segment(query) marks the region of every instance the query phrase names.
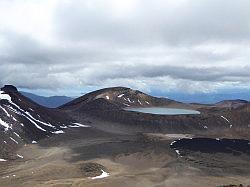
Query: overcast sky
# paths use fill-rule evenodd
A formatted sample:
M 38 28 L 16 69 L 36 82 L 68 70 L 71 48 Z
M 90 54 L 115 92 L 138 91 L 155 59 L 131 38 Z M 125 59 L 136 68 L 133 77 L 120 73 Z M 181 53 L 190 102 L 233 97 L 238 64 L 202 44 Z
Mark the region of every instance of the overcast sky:
M 21 88 L 32 90 L 43 90 L 43 93 L 56 93 L 70 95 L 74 95 L 94 89 L 113 86 L 126 86 L 148 92 L 159 89 L 163 92 L 173 91 L 192 92 L 212 92 L 222 89 L 250 89 L 250 0 L 244 0 L 0 0 L 0 85 L 7 84 L 13 84 Z

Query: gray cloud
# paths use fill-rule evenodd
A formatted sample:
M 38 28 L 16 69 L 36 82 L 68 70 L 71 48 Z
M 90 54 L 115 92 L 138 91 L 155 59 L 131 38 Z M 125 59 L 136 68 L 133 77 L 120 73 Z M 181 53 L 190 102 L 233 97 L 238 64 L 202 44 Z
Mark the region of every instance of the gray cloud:
M 137 8 L 133 10 L 127 15 L 116 18 L 113 12 L 108 9 L 104 1 L 95 1 L 94 8 L 90 8 L 86 5 L 86 1 L 73 1 L 66 6 L 63 5 L 59 6 L 56 16 L 57 29 L 59 34 L 70 39 L 81 40 L 88 40 L 100 42 L 110 42 L 127 45 L 129 44 L 133 45 L 146 43 L 151 44 L 178 44 L 207 42 L 207 40 L 211 40 L 243 42 L 250 39 L 250 23 L 249 21 L 250 13 L 248 9 L 250 2 L 246 0 L 235 1 L 233 0 L 215 0 L 187 1 L 177 5 L 170 1 L 157 1 L 147 0 L 138 2 Z
M 113 0 L 104 1 L 100 0 L 81 0 L 69 1 L 63 0 L 56 3 L 52 12 L 50 32 L 44 35 L 37 30 L 36 20 L 34 20 L 34 27 L 26 31 L 19 31 L 17 23 L 10 26 L 2 20 L 4 29 L 0 29 L 0 84 L 11 83 L 23 88 L 53 90 L 73 87 L 77 89 L 91 86 L 98 87 L 122 85 L 149 91 L 152 87 L 161 87 L 165 89 L 179 89 L 191 91 L 205 91 L 234 86 L 250 87 L 250 62 L 250 13 L 248 9 L 250 2 L 246 0 L 235 1 L 231 0 L 195 0 L 167 1 L 139 0 L 130 2 L 127 6 L 118 4 Z M 12 1 L 5 9 L 10 5 L 15 5 L 18 1 Z M 27 18 L 19 17 L 20 21 Z

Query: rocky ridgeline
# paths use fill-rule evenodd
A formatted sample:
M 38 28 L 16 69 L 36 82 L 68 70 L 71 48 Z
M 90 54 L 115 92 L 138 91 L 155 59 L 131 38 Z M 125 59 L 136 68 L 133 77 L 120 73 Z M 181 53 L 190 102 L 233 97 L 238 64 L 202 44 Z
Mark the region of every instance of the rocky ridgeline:
M 250 129 L 248 126 L 250 123 L 250 115 L 248 115 L 248 110 L 240 108 L 247 106 L 245 105 L 234 102 L 233 106 L 241 106 L 237 108 L 223 106 L 201 105 L 196 105 L 181 103 L 170 99 L 153 97 L 136 90 L 122 87 L 116 87 L 114 88 L 108 88 L 89 93 L 68 103 L 60 108 L 61 109 L 79 116 L 86 114 L 99 119 L 126 125 L 126 128 L 130 128 L 137 132 L 152 132 L 187 133 L 191 133 L 212 134 L 217 133 L 226 134 L 238 134 L 242 133 L 245 137 L 250 134 Z M 131 107 L 168 107 L 172 108 L 195 109 L 200 111 L 201 115 L 174 115 L 170 116 L 164 115 L 157 115 L 134 112 L 124 110 L 124 108 L 129 108 Z
M 48 137 L 57 134 L 64 133 L 65 129 L 69 128 L 72 126 L 77 126 L 72 118 L 63 112 L 56 109 L 49 109 L 41 106 L 32 101 L 24 96 L 18 92 L 17 88 L 11 85 L 7 85 L 1 88 L 0 95 L 0 157 L 1 161 L 4 161 L 23 157 L 20 155 L 14 154 L 14 150 L 23 145 L 29 143 L 37 143 L 40 139 Z
M 68 109 L 79 109 L 88 106 L 87 104 L 91 103 L 96 100 L 101 102 L 101 100 L 104 100 L 108 102 L 106 103 L 111 103 L 116 106 L 120 108 L 131 107 L 140 107 L 161 106 L 166 106 L 172 104 L 188 108 L 190 106 L 189 105 L 172 100 L 164 98 L 161 98 L 153 97 L 137 90 L 129 89 L 131 88 L 119 87 L 115 87 L 111 88 L 107 88 L 99 90 L 89 93 L 70 102 L 59 108 L 61 108 L 65 110 Z
M 230 184 L 228 185 L 217 186 L 220 187 L 250 187 L 250 185 L 245 185 L 241 184 L 237 185 L 233 184 Z

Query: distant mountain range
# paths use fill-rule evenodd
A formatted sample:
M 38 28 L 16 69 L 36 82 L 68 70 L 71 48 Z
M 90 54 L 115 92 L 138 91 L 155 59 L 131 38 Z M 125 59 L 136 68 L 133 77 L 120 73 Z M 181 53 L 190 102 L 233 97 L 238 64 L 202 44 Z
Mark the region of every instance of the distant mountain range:
M 150 95 L 165 97 L 171 99 L 181 102 L 188 103 L 195 103 L 210 104 L 214 104 L 221 101 L 226 100 L 235 100 L 240 99 L 250 101 L 250 96 L 249 91 L 237 91 L 239 92 L 229 90 L 217 93 L 193 93 L 195 94 L 187 93 L 176 92 L 166 93 L 162 93 L 155 91 L 151 92 Z M 52 96 L 50 97 L 40 96 L 32 93 L 26 92 L 21 91 L 20 93 L 29 98 L 35 102 L 43 106 L 51 108 L 55 108 L 63 105 L 73 100 L 74 99 L 73 97 L 63 96 Z
M 43 106 L 50 108 L 55 108 L 60 106 L 73 100 L 74 98 L 69 97 L 65 96 L 53 96 L 49 97 L 41 96 L 26 92 L 19 92 L 23 95 L 29 98 L 35 102 Z
M 169 98 L 170 99 L 176 100 L 180 102 L 189 103 L 197 103 L 208 104 L 212 104 L 225 100 L 235 100 L 240 99 L 250 101 L 250 91 L 246 90 L 240 90 L 236 91 L 232 90 L 222 90 L 224 91 L 213 93 L 187 93 L 177 92 L 163 93 L 156 91 L 151 92 L 150 95 L 165 97 Z

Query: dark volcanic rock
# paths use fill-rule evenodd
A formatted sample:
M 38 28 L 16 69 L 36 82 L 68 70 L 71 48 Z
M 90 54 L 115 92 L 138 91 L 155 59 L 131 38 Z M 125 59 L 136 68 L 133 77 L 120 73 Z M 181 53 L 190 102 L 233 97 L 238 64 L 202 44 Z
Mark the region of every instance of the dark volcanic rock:
M 226 185 L 218 186 L 219 187 L 249 187 L 249 185 L 247 186 L 245 186 L 242 184 L 237 185 L 233 184 L 228 184 L 230 185 Z
M 73 120 L 66 114 L 56 109 L 48 109 L 37 104 L 31 100 L 19 93 L 17 89 L 14 86 L 9 85 L 2 87 L 0 94 L 0 145 L 0 157 L 10 158 L 14 150 L 26 143 L 36 142 L 41 139 L 52 135 L 63 130 L 65 126 L 70 125 Z
M 188 139 L 184 138 L 176 141 L 172 143 L 170 147 L 176 150 L 182 155 L 184 155 L 190 151 L 214 154 L 217 153 L 228 153 L 236 155 L 245 154 L 250 155 L 250 141 L 246 140 L 234 139 L 221 139 L 201 138 L 196 138 Z
M 250 136 L 250 128 L 248 128 L 250 121 L 250 107 L 242 108 L 249 104 L 240 106 L 236 108 L 232 108 L 208 105 L 198 105 L 186 104 L 163 98 L 152 97 L 139 91 L 121 87 L 115 87 L 113 88 L 108 88 L 89 93 L 68 103 L 59 108 L 77 116 L 88 115 L 101 120 L 123 124 L 128 129 L 132 129 L 136 132 L 156 132 L 179 133 L 187 133 L 212 134 L 218 133 L 230 135 L 231 134 L 243 136 Z M 171 108 L 194 109 L 200 111 L 201 115 L 160 115 L 148 114 L 122 110 L 127 107 L 167 107 Z M 242 101 L 241 103 L 246 103 Z
M 89 162 L 91 163 L 86 163 L 82 164 L 81 168 L 81 172 L 82 171 L 84 176 L 87 177 L 93 177 L 100 176 L 102 174 L 102 170 L 106 172 L 107 172 L 107 169 L 103 166 L 97 163 L 95 163 Z
M 17 88 L 15 86 L 11 85 L 6 85 L 2 88 L 1 89 L 2 91 L 7 92 L 18 92 Z
M 188 107 L 188 105 L 186 104 L 171 100 L 170 99 L 153 97 L 137 90 L 133 90 L 129 88 L 121 87 L 114 87 L 112 88 L 107 88 L 99 90 L 89 93 L 70 102 L 60 107 L 61 108 L 65 110 L 75 109 L 79 109 L 83 107 L 84 107 L 84 105 L 90 102 L 101 98 L 106 100 L 120 107 L 120 108 L 129 107 L 141 107 L 160 106 L 164 106 L 172 104 L 176 104 L 175 105 Z

